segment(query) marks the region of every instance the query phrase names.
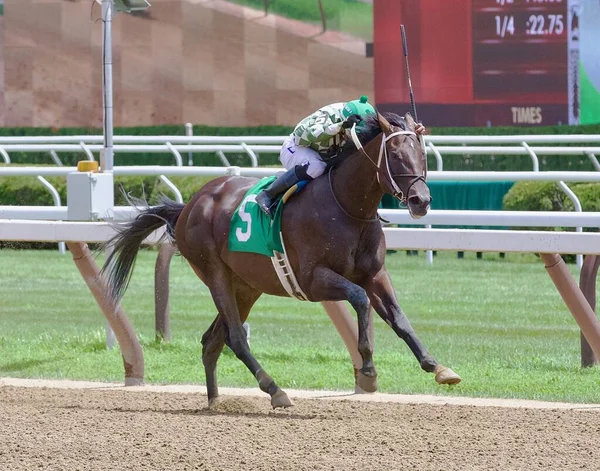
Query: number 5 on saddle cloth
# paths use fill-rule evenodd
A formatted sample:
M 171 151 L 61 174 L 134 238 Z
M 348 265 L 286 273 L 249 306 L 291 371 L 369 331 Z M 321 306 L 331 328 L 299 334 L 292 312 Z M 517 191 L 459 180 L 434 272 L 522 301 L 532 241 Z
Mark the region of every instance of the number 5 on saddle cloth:
M 273 251 L 283 252 L 281 237 L 281 217 L 285 203 L 290 196 L 300 191 L 306 185 L 307 181 L 301 181 L 293 186 L 274 203 L 275 208 L 273 220 L 261 211 L 256 201 L 256 195 L 273 182 L 277 177 L 265 177 L 247 191 L 242 201 L 232 216 L 229 235 L 229 251 L 251 252 L 273 257 Z
M 279 200 L 276 204 L 276 209 L 272 219 L 262 211 L 256 202 L 256 195 L 273 182 L 276 177 L 268 177 L 262 179 L 247 191 L 242 201 L 233 214 L 230 227 L 228 246 L 230 251 L 249 252 L 265 255 L 271 258 L 273 265 L 282 285 L 290 296 L 302 300 L 307 300 L 306 296 L 298 285 L 294 274 L 290 266 L 285 250 L 285 246 L 281 232 L 281 220 L 284 207 L 288 198 L 302 189 L 308 181 L 301 181 L 290 188 Z

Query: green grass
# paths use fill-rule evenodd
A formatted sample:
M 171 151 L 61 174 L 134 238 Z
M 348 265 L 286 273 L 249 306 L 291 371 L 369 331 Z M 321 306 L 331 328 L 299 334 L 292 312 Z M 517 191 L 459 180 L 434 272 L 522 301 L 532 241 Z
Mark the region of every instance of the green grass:
M 375 361 L 379 374 L 381 392 L 445 394 L 486 397 L 508 397 L 583 402 L 600 402 L 599 368 L 583 369 L 579 368 L 579 331 L 540 262 L 532 256 L 507 255 L 506 261 L 491 253 L 478 261 L 471 252 L 461 261 L 452 253 L 440 254 L 429 268 L 422 257 L 407 257 L 403 252 L 388 256 L 388 265 L 401 303 L 418 334 L 438 360 L 456 370 L 464 381 L 453 388 L 436 386 L 432 375 L 422 372 L 407 347 L 380 319 L 376 319 Z M 53 251 L 0 251 L 0 375 L 16 377 L 59 378 L 123 381 L 122 362 L 118 350 L 105 350 L 104 319 L 69 257 Z M 342 343 L 320 305 L 266 296 L 262 297 L 251 314 L 251 348 L 262 365 L 284 388 L 351 389 L 353 385 L 352 365 Z M 172 344 L 154 343 L 153 273 L 155 252 L 142 251 L 123 306 L 141 338 L 145 354 L 147 383 L 204 383 L 200 339 L 216 313 L 208 292 L 181 256 L 173 259 L 171 277 Z M 228 350 L 219 361 L 220 385 L 256 387 L 253 377 Z
M 373 35 L 373 5 L 355 0 L 322 0 L 328 30 L 335 30 L 357 36 L 371 42 Z M 276 14 L 298 20 L 321 25 L 321 17 L 318 0 L 270 0 L 269 13 Z M 263 11 L 265 4 L 264 0 L 230 0 L 236 3 L 252 7 Z

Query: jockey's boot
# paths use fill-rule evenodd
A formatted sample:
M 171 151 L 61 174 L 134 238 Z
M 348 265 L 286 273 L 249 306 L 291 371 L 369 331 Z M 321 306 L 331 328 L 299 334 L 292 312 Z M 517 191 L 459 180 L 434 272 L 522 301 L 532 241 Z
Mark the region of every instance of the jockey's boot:
M 273 216 L 271 208 L 276 197 L 286 191 L 301 180 L 297 173 L 296 168 L 293 168 L 280 175 L 266 188 L 259 193 L 256 197 L 256 202 L 264 213 L 265 213 L 272 218 Z

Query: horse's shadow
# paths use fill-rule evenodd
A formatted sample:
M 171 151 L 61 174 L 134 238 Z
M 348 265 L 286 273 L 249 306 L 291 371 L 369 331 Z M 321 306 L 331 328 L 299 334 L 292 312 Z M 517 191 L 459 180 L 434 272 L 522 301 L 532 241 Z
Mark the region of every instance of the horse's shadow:
M 207 407 L 200 409 L 177 409 L 173 410 L 141 409 L 125 408 L 117 407 L 115 408 L 104 408 L 103 412 L 128 413 L 136 413 L 149 414 L 154 413 L 159 414 L 180 416 L 214 416 L 237 417 L 245 417 L 283 420 L 312 420 L 318 417 L 317 414 L 301 414 L 288 412 L 284 410 L 263 412 L 255 411 L 227 411 L 219 410 Z M 97 408 L 74 405 L 61 407 L 62 409 L 93 410 L 98 410 Z
M 206 416 L 214 416 L 237 417 L 243 416 L 246 417 L 284 420 L 311 420 L 317 418 L 317 414 L 309 414 L 307 415 L 289 412 L 284 410 L 263 412 L 251 411 L 225 411 L 212 409 L 207 407 L 202 409 L 190 410 L 183 409 L 179 410 L 171 410 L 159 411 L 166 414 L 195 416 L 193 415 Z

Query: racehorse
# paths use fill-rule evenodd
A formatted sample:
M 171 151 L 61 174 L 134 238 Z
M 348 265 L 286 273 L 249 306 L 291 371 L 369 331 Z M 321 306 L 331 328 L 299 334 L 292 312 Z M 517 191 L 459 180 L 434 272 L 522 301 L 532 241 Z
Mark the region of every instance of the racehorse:
M 348 300 L 358 315 L 358 349 L 362 358 L 362 368 L 357 372 L 356 383 L 362 390 L 371 392 L 377 389 L 377 375 L 372 356 L 373 347 L 369 332 L 372 327 L 369 312 L 371 308 L 406 342 L 424 371 L 434 373 L 439 384 L 455 384 L 461 378 L 450 369 L 438 363 L 418 338 L 397 301 L 390 277 L 384 265 L 386 246 L 377 208 L 385 191 L 406 204 L 412 217 L 417 218 L 427 214 L 431 199 L 426 180 L 427 163 L 425 153 L 415 132 L 415 122 L 408 113 L 404 118 L 391 113 L 384 116 L 378 113 L 366 120 L 359 134 L 353 128 L 352 137 L 329 164 L 329 172 L 309 183 L 303 191 L 287 201 L 282 221 L 282 233 L 290 263 L 300 287 L 310 302 Z M 217 316 L 202 338 L 202 354 L 209 405 L 219 396 L 215 368 L 225 343 L 254 375 L 261 390 L 269 394 L 273 408 L 293 406 L 287 395 L 264 370 L 249 349 L 243 324 L 261 294 L 288 296 L 277 276 L 269 257 L 260 254 L 228 251 L 228 238 L 231 219 L 248 189 L 256 183 L 256 179 L 228 175 L 205 184 L 184 206 L 164 198 L 159 205 L 142 210 L 134 220 L 118 227 L 118 234 L 107 243 L 113 250 L 102 268 L 116 301 L 122 297 L 129 282 L 137 253 L 143 240 L 155 230 L 165 225 L 180 252 L 209 289 L 218 312 Z

